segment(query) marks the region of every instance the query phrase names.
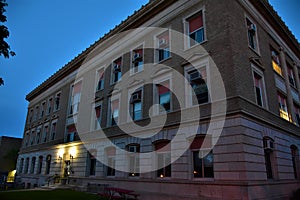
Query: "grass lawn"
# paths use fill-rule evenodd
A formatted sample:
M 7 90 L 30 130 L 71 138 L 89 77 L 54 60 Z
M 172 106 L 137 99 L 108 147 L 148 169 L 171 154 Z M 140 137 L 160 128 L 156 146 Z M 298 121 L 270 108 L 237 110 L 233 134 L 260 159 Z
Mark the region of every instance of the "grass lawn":
M 100 200 L 100 199 L 97 195 L 88 193 L 75 191 L 71 190 L 58 190 L 44 191 L 30 190 L 28 191 L 18 191 L 0 192 L 0 200 L 70 200 Z

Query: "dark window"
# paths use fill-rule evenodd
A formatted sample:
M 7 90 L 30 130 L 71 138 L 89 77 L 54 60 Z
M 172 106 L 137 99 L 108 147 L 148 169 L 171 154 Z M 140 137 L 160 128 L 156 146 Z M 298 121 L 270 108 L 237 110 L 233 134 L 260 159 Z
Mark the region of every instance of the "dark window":
M 104 89 L 104 70 L 100 70 L 99 72 L 98 70 L 98 78 L 97 91 Z
M 40 156 L 39 159 L 38 163 L 38 167 L 37 174 L 41 174 L 43 162 L 43 156 Z
M 252 23 L 249 19 L 246 19 L 247 23 L 248 33 L 248 38 L 249 46 L 253 49 L 257 49 L 256 38 L 257 31 L 256 29 L 256 25 Z
M 169 31 L 166 31 L 158 36 L 157 37 L 157 44 L 158 48 L 157 52 L 158 62 L 165 60 L 170 57 L 170 46 Z
M 112 67 L 112 83 L 114 83 L 120 80 L 122 75 L 122 69 L 121 71 L 122 65 L 122 57 L 121 57 L 117 59 L 113 62 Z
M 32 157 L 31 162 L 30 173 L 34 173 L 35 167 L 36 157 Z
M 47 155 L 46 160 L 46 167 L 45 174 L 49 174 L 50 173 L 51 161 L 51 155 Z
M 131 112 L 130 113 L 133 120 L 137 120 L 142 119 L 142 91 L 140 90 L 135 92 L 134 92 L 131 97 L 130 102 L 131 102 L 130 107 Z
M 158 167 L 157 173 L 157 177 L 163 178 L 166 177 L 171 177 L 171 157 L 170 148 L 169 141 L 160 141 L 156 143 L 155 144 L 155 149 L 157 153 L 157 169 Z
M 171 98 L 171 94 L 169 88 L 169 81 L 164 81 L 166 82 L 160 83 L 156 85 L 158 93 L 158 103 L 165 109 L 160 108 L 160 113 L 164 111 L 169 112 L 171 109 L 171 101 L 170 103 Z
M 190 38 L 190 47 L 195 45 L 195 44 L 203 42 L 205 40 L 204 31 L 203 19 L 203 15 L 202 11 L 201 11 L 196 14 L 192 16 L 187 19 L 188 25 L 188 34 Z
M 109 176 L 115 176 L 115 156 L 116 152 L 114 151 L 116 151 L 114 147 L 108 147 L 106 150 L 107 162 L 106 175 Z
M 135 176 L 139 176 L 140 168 L 139 169 L 140 162 L 139 164 L 140 159 L 139 158 L 140 146 L 136 144 L 130 144 L 132 145 L 128 145 L 127 147 L 129 154 L 129 176 L 133 177 Z
M 88 151 L 89 166 L 89 175 L 91 176 L 95 176 L 96 172 L 96 157 L 89 152 Z
M 143 62 L 144 64 L 143 57 L 143 48 L 141 47 L 138 48 L 132 51 L 132 72 L 135 73 L 142 71 L 143 67 Z
M 299 157 L 298 153 L 298 150 L 296 146 L 292 145 L 291 148 L 292 161 L 294 176 L 296 180 L 298 177 L 298 161 L 299 163 L 298 155 Z
M 272 160 L 274 144 L 273 140 L 269 138 L 265 138 L 263 139 L 264 151 L 265 162 L 267 177 L 268 179 L 272 179 L 273 177 Z
M 188 72 L 189 76 L 190 83 L 195 95 L 196 96 L 192 95 L 192 104 L 194 105 L 206 103 L 208 102 L 208 89 L 206 83 L 206 70 L 204 69 L 200 69 L 202 70 L 195 70 Z

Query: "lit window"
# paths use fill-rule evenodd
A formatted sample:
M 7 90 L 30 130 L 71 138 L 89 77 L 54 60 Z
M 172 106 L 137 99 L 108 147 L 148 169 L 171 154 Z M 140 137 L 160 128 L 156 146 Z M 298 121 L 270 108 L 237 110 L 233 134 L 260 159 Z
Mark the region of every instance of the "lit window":
M 79 82 L 78 82 L 72 86 L 72 94 L 70 106 L 70 110 L 69 114 L 74 114 L 78 113 L 80 100 L 81 93 L 81 89 L 82 81 L 81 81 Z
M 170 46 L 169 31 L 165 31 L 165 32 L 161 34 L 156 37 L 157 45 L 158 49 L 156 51 L 156 56 L 157 62 L 161 62 L 161 61 L 165 60 L 170 57 Z
M 121 79 L 122 73 L 122 69 L 121 71 L 122 65 L 122 57 L 119 58 L 114 61 L 113 60 L 112 67 L 112 80 L 111 82 L 112 84 L 117 82 Z
M 115 161 L 116 149 L 113 147 L 110 147 L 106 148 L 107 164 L 108 164 L 106 168 L 106 176 L 115 176 Z
M 248 19 L 246 19 L 247 26 L 248 32 L 247 30 L 248 36 L 248 41 L 249 45 L 252 49 L 257 50 L 257 34 L 256 25 L 253 23 Z
M 189 45 L 189 47 L 191 47 L 199 43 L 202 43 L 205 39 L 204 31 L 203 16 L 203 12 L 201 11 L 186 19 L 188 26 Z
M 142 90 L 139 90 L 135 92 L 131 95 L 130 104 L 130 111 L 131 117 L 133 120 L 137 120 L 142 119 Z
M 104 69 L 102 69 L 98 71 L 97 74 L 97 80 L 98 78 L 97 87 L 97 91 L 99 91 L 103 89 L 104 89 Z
M 73 142 L 75 140 L 75 136 L 77 132 L 75 125 L 70 125 L 72 126 L 67 127 L 67 142 Z
M 278 73 L 278 74 L 282 76 L 283 75 L 282 73 L 281 64 L 280 60 L 279 55 L 275 50 L 271 50 L 272 60 L 272 66 L 274 71 Z
M 128 152 L 129 162 L 129 176 L 133 177 L 135 176 L 139 176 L 140 171 L 139 167 L 140 163 L 139 154 L 140 150 L 140 146 L 136 144 L 130 144 L 132 145 L 128 145 L 127 147 L 129 154 Z
M 291 121 L 291 118 L 288 112 L 288 110 L 286 100 L 286 96 L 285 98 L 282 94 L 278 93 L 278 99 L 279 105 L 280 117 L 288 121 Z
M 109 125 L 112 126 L 116 125 L 118 124 L 119 112 L 119 99 L 114 100 L 110 101 L 109 109 L 110 111 Z
M 158 84 L 156 84 L 156 88 L 158 93 L 158 103 L 159 103 L 161 107 L 160 106 L 159 110 L 160 108 L 159 113 L 168 112 L 171 110 L 171 93 L 169 87 L 170 87 L 169 83 L 168 79 L 167 81 L 162 82 Z
M 157 173 L 157 177 L 163 178 L 166 177 L 171 177 L 171 157 L 170 148 L 169 141 L 157 141 L 159 142 L 155 143 L 155 149 L 157 153 L 157 169 L 158 167 Z
M 255 72 L 253 72 L 254 84 L 255 88 L 256 102 L 259 106 L 265 107 L 266 105 L 265 99 L 264 84 L 263 77 L 257 73 Z
M 273 168 L 272 170 L 273 157 L 274 141 L 272 139 L 265 137 L 264 139 L 263 137 L 263 142 L 264 152 L 265 162 L 267 177 L 268 179 L 272 179 L 273 177 Z
M 95 122 L 94 126 L 94 129 L 97 130 L 101 128 L 101 121 L 102 107 L 102 103 L 100 103 L 96 105 L 95 108 L 95 115 L 94 120 L 95 118 L 94 124 Z
M 136 73 L 142 71 L 143 69 L 143 62 L 144 64 L 143 57 L 143 50 L 142 46 L 138 48 L 133 50 L 132 53 L 132 64 L 131 71 L 132 73 Z

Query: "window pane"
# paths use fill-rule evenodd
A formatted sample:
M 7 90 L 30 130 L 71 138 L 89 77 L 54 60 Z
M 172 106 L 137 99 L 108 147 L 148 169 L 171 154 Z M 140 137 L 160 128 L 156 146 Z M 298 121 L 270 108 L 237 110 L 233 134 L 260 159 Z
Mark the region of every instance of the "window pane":
M 167 112 L 170 111 L 170 92 L 166 92 L 168 93 L 161 94 L 159 97 L 159 104 L 163 106 Z

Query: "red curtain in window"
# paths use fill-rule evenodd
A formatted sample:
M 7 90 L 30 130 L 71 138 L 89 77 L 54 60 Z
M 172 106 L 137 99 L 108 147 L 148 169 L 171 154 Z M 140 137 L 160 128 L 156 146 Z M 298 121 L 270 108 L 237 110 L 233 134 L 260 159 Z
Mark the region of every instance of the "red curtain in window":
M 96 113 L 96 117 L 99 118 L 101 115 L 101 106 L 97 106 L 95 109 Z
M 113 147 L 110 147 L 106 148 L 106 155 L 109 156 L 115 156 L 116 154 L 116 149 Z
M 202 27 L 203 26 L 203 22 L 202 11 L 200 14 L 195 17 L 193 17 L 187 21 L 189 21 L 189 31 L 190 33 L 195 31 Z
M 169 145 L 167 145 L 171 142 L 167 140 L 163 140 L 165 141 L 160 141 L 156 143 L 155 144 L 155 150 L 159 152 L 169 152 L 171 149 L 170 150 L 171 144 Z
M 120 67 L 121 65 L 122 60 L 123 59 L 119 58 L 115 60 L 114 63 L 115 64 L 119 65 Z
M 201 148 L 210 148 L 211 146 L 211 137 L 207 138 L 208 139 L 208 143 L 206 143 L 203 145 L 202 145 L 204 141 L 204 138 L 206 137 L 202 136 L 198 136 L 197 138 L 196 136 L 190 146 L 190 149 L 195 149 L 193 150 L 197 149 L 197 150 Z
M 158 87 L 158 91 L 159 95 L 164 94 L 170 91 L 169 88 L 169 81 L 167 81 L 163 83 L 160 83 L 156 86 Z
M 77 132 L 76 129 L 75 125 L 72 125 L 67 128 L 69 134 L 70 133 Z
M 75 93 L 80 93 L 81 89 L 81 87 L 82 81 L 79 82 L 74 85 L 73 91 L 75 95 Z
M 138 54 L 137 53 L 141 55 L 142 57 L 143 53 L 143 49 L 135 49 L 134 52 L 134 54 Z

